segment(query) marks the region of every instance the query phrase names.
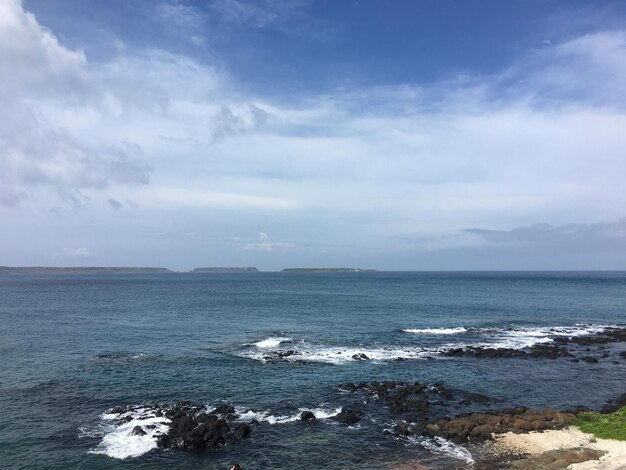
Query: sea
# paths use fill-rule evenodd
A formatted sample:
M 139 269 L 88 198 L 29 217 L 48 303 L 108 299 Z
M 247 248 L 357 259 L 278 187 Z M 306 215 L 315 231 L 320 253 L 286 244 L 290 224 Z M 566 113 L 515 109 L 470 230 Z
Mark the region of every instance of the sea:
M 595 363 L 557 359 L 446 357 L 440 353 L 447 348 L 471 345 L 517 348 L 552 342 L 558 336 L 589 335 L 608 327 L 626 325 L 626 272 L 364 272 L 356 273 L 300 273 L 21 275 L 0 275 L 0 469 L 157 469 L 226 469 L 237 463 L 245 469 L 398 469 L 420 464 L 427 468 L 472 468 L 472 458 L 466 449 L 441 439 L 401 438 L 389 433 L 398 419 L 376 400 L 345 392 L 341 384 L 387 380 L 442 384 L 451 389 L 484 394 L 492 398 L 487 407 L 498 408 L 517 405 L 563 409 L 578 405 L 596 408 L 626 391 L 626 360 L 618 360 L 622 344 L 610 345 L 611 358 Z M 156 432 L 168 432 L 167 420 L 149 417 L 156 404 L 171 404 L 188 400 L 210 408 L 226 403 L 235 407 L 237 421 L 253 423 L 251 437 L 216 450 L 194 453 L 156 447 Z M 362 411 L 360 422 L 348 426 L 331 419 L 343 406 Z M 135 406 L 130 421 L 121 425 L 113 408 Z M 131 434 L 133 426 L 154 423 L 145 436 Z M 307 409 L 319 419 L 304 423 L 298 416 Z

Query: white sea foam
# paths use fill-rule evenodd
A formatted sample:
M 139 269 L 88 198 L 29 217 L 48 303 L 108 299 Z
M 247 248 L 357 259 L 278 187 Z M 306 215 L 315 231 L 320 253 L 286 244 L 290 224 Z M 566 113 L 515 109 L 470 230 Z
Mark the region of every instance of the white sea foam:
M 331 364 L 342 364 L 350 362 L 358 362 L 362 360 L 354 357 L 361 354 L 365 354 L 369 361 L 380 362 L 402 359 L 418 359 L 427 357 L 436 354 L 437 350 L 418 347 L 399 348 L 395 347 L 384 348 L 386 347 L 377 348 L 365 347 L 361 348 L 353 347 L 343 347 L 315 346 L 304 344 L 300 344 L 298 349 L 294 349 L 295 353 L 291 355 L 281 357 L 275 356 L 270 353 L 254 351 L 244 351 L 239 355 L 264 362 L 270 361 L 274 359 L 291 362 L 315 362 Z
M 258 348 L 265 349 L 278 347 L 282 343 L 287 342 L 293 340 L 288 337 L 271 337 L 264 340 L 254 343 L 253 344 Z
M 250 410 L 246 411 L 238 410 L 238 419 L 245 422 L 250 422 L 255 420 L 259 422 L 266 422 L 270 424 L 283 424 L 298 421 L 302 412 L 307 411 L 312 412 L 316 419 L 321 420 L 327 419 L 337 415 L 341 412 L 341 408 L 332 409 L 324 408 L 316 408 L 312 409 L 306 408 L 299 408 L 297 413 L 285 415 L 273 415 L 269 410 L 261 411 L 254 411 Z
M 257 347 L 240 352 L 240 356 L 264 362 L 277 360 L 289 362 L 315 362 L 339 365 L 349 363 L 360 362 L 359 356 L 364 354 L 370 362 L 384 362 L 398 360 L 412 360 L 436 357 L 442 352 L 452 348 L 477 347 L 521 349 L 544 343 L 551 343 L 557 336 L 580 336 L 602 332 L 611 325 L 579 325 L 572 326 L 538 327 L 485 328 L 473 327 L 460 327 L 433 329 L 406 329 L 402 331 L 423 335 L 459 335 L 459 341 L 426 347 L 420 346 L 394 346 L 368 347 L 315 345 L 302 341 L 289 346 L 294 353 L 279 355 L 287 350 L 279 349 L 282 341 L 292 341 L 288 338 L 270 338 L 253 344 Z M 462 341 L 466 338 L 472 341 Z M 471 336 L 462 335 L 464 332 Z
M 154 410 L 146 407 L 134 409 L 123 413 L 104 413 L 101 417 L 104 422 L 104 430 L 105 434 L 98 446 L 89 452 L 96 454 L 103 454 L 113 458 L 124 459 L 139 456 L 157 447 L 157 436 L 168 432 L 170 421 L 167 417 L 155 417 Z M 140 426 L 146 434 L 142 435 L 133 435 L 132 431 L 136 426 Z M 127 422 L 119 424 L 115 421 L 129 417 L 133 418 Z
M 474 345 L 477 346 L 495 348 L 500 348 L 521 349 L 533 346 L 542 343 L 548 343 L 553 341 L 551 337 L 543 331 L 537 330 L 506 330 L 504 331 L 495 331 L 490 334 L 491 338 L 484 342 Z
M 436 437 L 432 439 L 417 438 L 415 441 L 428 450 L 435 453 L 446 455 L 465 462 L 470 465 L 474 463 L 474 460 L 471 454 L 466 448 L 440 437 Z
M 417 334 L 438 335 L 452 335 L 467 332 L 468 330 L 464 327 L 457 327 L 453 328 L 437 328 L 415 329 L 407 329 L 401 330 L 407 333 Z
M 479 345 L 496 348 L 505 348 L 520 349 L 533 346 L 537 344 L 548 343 L 553 342 L 554 337 L 563 336 L 567 336 L 576 337 L 600 333 L 610 326 L 608 325 L 584 325 L 580 324 L 572 326 L 540 327 L 523 327 L 506 329 L 502 330 L 496 329 L 490 329 L 486 330 L 494 337 L 489 341 Z

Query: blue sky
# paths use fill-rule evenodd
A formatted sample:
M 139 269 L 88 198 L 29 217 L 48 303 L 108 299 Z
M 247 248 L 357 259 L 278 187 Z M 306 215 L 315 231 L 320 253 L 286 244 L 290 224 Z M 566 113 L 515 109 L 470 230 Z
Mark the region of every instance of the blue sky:
M 293 266 L 356 266 L 383 269 L 623 269 L 626 261 L 626 53 L 626 3 L 620 2 L 544 1 L 245 1 L 241 0 L 191 1 L 0 0 L 0 218 L 0 265 L 147 265 L 186 269 L 198 266 L 253 265 L 268 271 Z

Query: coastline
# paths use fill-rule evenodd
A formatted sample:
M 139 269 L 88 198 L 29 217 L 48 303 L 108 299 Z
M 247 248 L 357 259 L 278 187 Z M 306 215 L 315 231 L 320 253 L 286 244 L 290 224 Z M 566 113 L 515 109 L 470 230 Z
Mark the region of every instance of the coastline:
M 574 425 L 566 428 L 557 430 L 535 431 L 519 434 L 510 432 L 494 435 L 493 440 L 487 441 L 472 451 L 476 461 L 475 470 L 484 470 L 500 468 L 528 469 L 545 468 L 566 468 L 570 470 L 589 470 L 593 469 L 616 470 L 626 468 L 626 441 L 621 441 L 610 439 L 599 439 L 590 434 L 583 432 Z

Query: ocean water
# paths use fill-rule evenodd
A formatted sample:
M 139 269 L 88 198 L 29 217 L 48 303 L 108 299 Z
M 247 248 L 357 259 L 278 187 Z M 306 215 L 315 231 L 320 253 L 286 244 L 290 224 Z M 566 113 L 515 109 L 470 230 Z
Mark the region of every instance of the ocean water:
M 596 364 L 545 359 L 446 358 L 439 353 L 446 347 L 474 344 L 521 348 L 563 335 L 585 335 L 611 325 L 626 325 L 626 273 L 299 273 L 0 276 L 0 468 L 187 468 L 222 469 L 239 462 L 246 470 L 265 468 L 392 468 L 415 460 L 430 468 L 471 468 L 470 459 L 465 451 L 442 440 L 398 439 L 383 432 L 394 425 L 394 418 L 382 405 L 366 404 L 339 389 L 340 383 L 379 380 L 442 382 L 452 389 L 483 393 L 495 399 L 489 406 L 502 407 L 514 404 L 561 408 L 582 404 L 595 408 L 626 391 L 626 361 L 603 360 Z M 112 407 L 132 405 L 145 407 L 133 415 L 132 425 L 152 423 L 166 431 L 167 423 L 149 416 L 153 403 L 174 403 L 185 399 L 210 406 L 226 402 L 236 407 L 239 421 L 259 420 L 250 438 L 218 450 L 200 453 L 156 449 L 153 436 L 130 436 L 131 425 L 116 427 Z M 361 409 L 365 414 L 360 423 L 349 427 L 329 420 L 343 405 Z M 312 410 L 319 419 L 314 425 L 296 419 L 302 410 Z M 291 349 L 298 353 L 278 360 L 272 353 Z M 353 360 L 352 355 L 364 352 L 370 360 Z M 614 356 L 626 345 L 610 345 Z

